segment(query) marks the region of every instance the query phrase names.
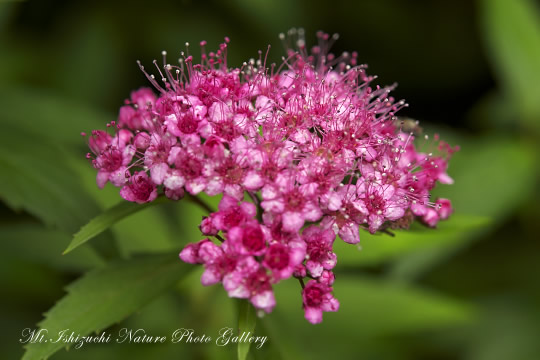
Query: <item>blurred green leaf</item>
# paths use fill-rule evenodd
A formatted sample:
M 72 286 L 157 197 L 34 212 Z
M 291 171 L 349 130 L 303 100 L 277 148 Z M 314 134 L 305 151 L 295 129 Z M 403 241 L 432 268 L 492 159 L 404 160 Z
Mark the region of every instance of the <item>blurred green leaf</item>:
M 3 241 L 3 252 L 13 258 L 26 259 L 36 263 L 44 264 L 56 268 L 70 270 L 86 270 L 105 264 L 100 256 L 91 247 L 84 247 L 79 249 L 68 256 L 61 256 L 62 251 L 69 242 L 71 238 L 69 234 L 56 230 L 49 229 L 39 224 L 26 222 L 11 224 L 4 224 L 0 225 L 0 237 Z
M 3 123 L 19 127 L 32 134 L 42 138 L 52 139 L 64 144 L 84 147 L 85 141 L 79 134 L 84 131 L 88 132 L 94 129 L 104 128 L 107 122 L 115 119 L 114 114 L 109 114 L 53 94 L 32 88 L 15 86 L 7 88 L 0 86 L 0 106 L 3 110 L 2 117 Z M 85 155 L 82 151 L 81 157 Z
M 239 334 L 245 333 L 249 334 L 249 333 L 253 334 L 254 332 L 256 323 L 255 310 L 251 303 L 246 299 L 238 299 L 238 330 Z M 238 360 L 245 360 L 249 352 L 250 342 L 243 342 L 239 341 L 238 344 Z
M 448 172 L 455 182 L 450 186 L 439 186 L 433 190 L 434 197 L 443 197 L 451 200 L 456 213 L 471 214 L 490 217 L 496 222 L 507 216 L 531 196 L 536 186 L 537 167 L 535 166 L 536 160 L 536 149 L 531 145 L 509 137 L 492 135 L 478 138 L 463 138 L 459 143 L 461 150 L 453 155 Z
M 75 282 L 68 286 L 66 295 L 45 315 L 45 319 L 39 324 L 40 329 L 47 329 L 51 340 L 57 340 L 59 331 L 67 329 L 83 336 L 103 329 L 122 320 L 146 304 L 172 286 L 186 273 L 187 265 L 179 261 L 176 255 L 167 255 L 149 256 L 142 258 L 114 262 L 105 267 L 91 271 Z M 24 360 L 45 359 L 63 347 L 64 343 L 60 341 L 56 342 L 48 342 L 29 344 L 23 358 Z
M 134 253 L 141 253 L 149 251 L 154 253 L 172 251 L 185 237 L 182 229 L 178 229 L 182 218 L 177 215 L 179 208 L 176 202 L 171 202 L 158 207 L 150 207 L 143 211 L 135 213 L 113 225 L 111 229 L 121 254 L 125 256 Z M 102 190 L 97 187 L 95 178 L 96 171 L 83 156 L 71 153 L 68 157 L 68 166 L 76 171 L 82 181 L 83 190 L 99 203 L 100 207 L 104 209 L 111 208 L 123 200 L 119 194 L 119 189 L 111 184 L 106 185 Z
M 507 95 L 515 112 L 529 125 L 535 126 L 536 130 L 540 129 L 540 103 L 538 99 L 540 92 L 540 13 L 536 4 L 529 0 L 481 0 L 481 9 L 484 34 L 491 55 L 490 59 L 495 63 L 495 75 L 500 77 L 503 93 Z
M 395 238 L 385 234 L 379 235 L 372 235 L 367 232 L 362 231 L 360 235 L 361 240 L 360 245 L 355 248 L 354 245 L 347 244 L 340 239 L 336 239 L 334 246 L 334 250 L 337 255 L 339 266 L 348 265 L 348 266 L 361 265 L 373 265 L 393 260 L 397 258 L 414 252 L 420 250 L 435 248 L 445 247 L 449 245 L 466 241 L 475 231 L 486 227 L 489 223 L 489 219 L 485 217 L 474 216 L 458 214 L 453 214 L 448 221 L 442 221 L 438 224 L 437 229 L 427 228 L 419 224 L 408 230 L 400 230 L 394 231 Z M 362 251 L 354 251 L 357 249 Z
M 106 210 L 82 227 L 74 236 L 71 242 L 64 252 L 64 254 L 68 253 L 74 249 L 108 229 L 117 222 L 130 215 L 155 205 L 168 201 L 168 199 L 164 197 L 159 197 L 151 203 L 139 204 L 133 202 L 123 201 L 119 203 L 115 206 Z
M 182 234 L 186 242 L 192 242 L 201 240 L 201 233 L 198 227 L 203 217 L 210 215 L 207 211 L 203 209 L 197 204 L 192 201 L 187 201 L 187 199 L 182 199 L 178 205 L 182 216 L 179 220 L 179 224 L 182 228 Z M 212 208 L 217 210 L 221 197 L 220 195 L 211 197 L 203 193 L 201 193 L 196 196 L 199 198 Z
M 538 310 L 538 304 L 534 305 L 528 301 L 520 298 L 513 298 L 507 295 L 482 300 L 481 320 L 463 334 L 465 343 L 468 350 L 465 359 L 476 360 L 535 359 L 540 359 L 540 343 L 537 338 L 540 331 L 540 314 Z
M 322 325 L 312 325 L 304 319 L 300 284 L 290 281 L 280 283 L 275 287 L 277 306 L 272 314 L 264 318 L 264 322 L 269 322 L 271 326 L 279 330 L 272 335 L 277 337 L 268 340 L 285 345 L 289 349 L 294 349 L 301 357 L 309 359 L 345 358 L 350 356 L 351 344 L 355 344 L 356 358 L 362 358 L 376 343 L 380 338 L 401 334 L 408 334 L 447 328 L 468 324 L 475 319 L 475 308 L 461 301 L 429 291 L 410 286 L 405 286 L 389 282 L 337 274 L 338 281 L 335 283 L 334 294 L 340 302 L 339 312 L 333 313 L 324 313 Z M 327 346 L 330 338 L 333 346 Z M 293 352 L 289 357 L 297 358 Z
M 66 165 L 66 161 L 61 148 L 52 143 L 47 142 L 43 136 L 38 137 L 19 128 L 4 124 L 0 137 L 0 198 L 6 202 L 9 207 L 16 211 L 24 210 L 44 221 L 48 225 L 54 225 L 67 231 L 74 231 L 89 218 L 99 212 L 99 208 L 93 199 L 82 191 L 77 175 Z

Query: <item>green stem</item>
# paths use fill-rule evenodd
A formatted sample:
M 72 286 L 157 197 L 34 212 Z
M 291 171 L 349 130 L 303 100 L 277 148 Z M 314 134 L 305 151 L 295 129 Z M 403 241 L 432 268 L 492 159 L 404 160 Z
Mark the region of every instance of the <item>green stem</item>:
M 250 303 L 248 299 L 238 299 L 238 336 L 241 337 L 243 333 L 245 333 L 244 338 L 248 337 L 253 335 L 255 328 L 256 323 L 255 310 L 251 303 Z M 249 352 L 250 342 L 238 341 L 238 360 L 245 360 Z
M 186 194 L 185 199 L 194 203 L 198 205 L 203 209 L 207 211 L 209 214 L 215 212 L 215 210 L 213 209 L 206 203 L 202 200 L 196 196 L 190 195 L 191 194 Z
M 261 202 L 261 201 L 256 193 L 253 193 L 248 191 L 247 193 L 250 197 L 257 208 L 257 216 L 256 216 L 260 223 L 262 223 L 262 216 L 263 210 L 260 204 Z

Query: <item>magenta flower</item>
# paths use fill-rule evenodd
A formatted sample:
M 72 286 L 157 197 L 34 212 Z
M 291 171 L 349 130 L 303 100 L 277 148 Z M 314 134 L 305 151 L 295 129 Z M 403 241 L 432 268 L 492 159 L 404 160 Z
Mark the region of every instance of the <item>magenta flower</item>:
M 322 215 L 321 209 L 317 206 L 316 185 L 304 185 L 296 186 L 294 174 L 286 173 L 280 173 L 276 178 L 274 184 L 267 184 L 262 190 L 262 194 L 263 200 L 261 204 L 262 208 L 267 211 L 282 214 L 283 230 L 291 232 L 296 232 L 304 225 L 305 221 L 318 221 Z
M 339 301 L 332 296 L 332 288 L 323 283 L 319 283 L 314 280 L 310 280 L 306 285 L 302 293 L 304 311 L 306 320 L 313 324 L 316 324 L 322 322 L 322 318 L 323 312 L 336 312 L 339 308 Z
M 195 195 L 199 193 L 205 189 L 209 180 L 204 176 L 203 171 L 205 164 L 204 152 L 201 146 L 197 144 L 192 144 L 187 148 L 176 146 L 172 147 L 168 155 L 168 163 L 174 166 L 174 169 L 169 169 L 165 175 L 163 182 L 165 186 L 171 189 L 176 189 L 184 187 L 190 194 Z
M 363 206 L 367 211 L 367 221 L 369 225 L 369 230 L 372 234 L 376 232 L 386 220 L 392 221 L 401 218 L 405 214 L 405 210 L 408 205 L 392 185 L 380 185 L 369 183 L 361 183 L 358 189 L 359 196 L 362 200 Z
M 129 105 L 122 106 L 120 109 L 118 119 L 119 125 L 130 129 L 139 130 L 151 130 L 153 127 L 151 114 L 148 110 L 152 109 L 155 105 L 156 101 L 156 97 L 152 90 L 147 88 L 142 88 L 131 93 L 131 101 L 126 101 Z
M 257 210 L 254 204 L 247 202 L 242 202 L 238 205 L 238 200 L 228 195 L 224 195 L 218 206 L 219 212 L 212 214 L 212 224 L 216 229 L 224 231 L 229 231 L 231 228 L 242 225 L 250 219 L 254 218 Z
M 97 185 L 102 188 L 108 181 L 120 188 L 120 195 L 126 200 L 141 203 L 153 201 L 159 195 L 177 201 L 185 196 L 201 204 L 195 196 L 202 192 L 222 197 L 217 211 L 209 211 L 198 226 L 206 239 L 186 246 L 179 255 L 182 261 L 204 266 L 201 282 L 204 286 L 221 283 L 230 297 L 249 299 L 256 308 L 269 313 L 276 306 L 272 285 L 295 276 L 301 285 L 309 279 L 301 293 L 306 319 L 312 323 L 321 323 L 323 311 L 337 311 L 340 303 L 331 295 L 337 258 L 332 246 L 338 235 L 345 243 L 356 244 L 361 241 L 361 232 L 376 233 L 405 228 L 416 219 L 430 228 L 451 215 L 452 209 L 449 199 L 430 200 L 431 192 L 438 183 L 451 184 L 448 168 L 451 155 L 458 150 L 435 137 L 419 151 L 414 144 L 416 132 L 407 132 L 395 114 L 408 104 L 389 95 L 394 88 L 371 85 L 375 77 L 366 75 L 366 65 L 358 65 L 356 52 L 336 56 L 328 52 L 333 38 L 321 32 L 317 33 L 318 45 L 308 50 L 302 31 L 291 31 L 289 42 L 298 46 L 288 49 L 282 66 L 268 68 L 264 56 L 235 67 L 227 64 L 228 38 L 213 52 L 206 53 L 206 42 L 201 42 L 201 62 L 183 52 L 177 66 L 167 63 L 165 52 L 163 67 L 158 67 L 159 76 L 150 75 L 139 63 L 141 69 L 158 93 L 146 88 L 136 90 L 119 110 L 118 121 L 106 125 L 111 132 L 93 131 L 87 143 L 92 153 L 87 155 L 97 171 Z
M 291 241 L 286 244 L 287 245 L 276 242 L 269 245 L 262 263 L 265 267 L 271 271 L 273 282 L 277 282 L 283 279 L 290 278 L 298 265 L 299 265 L 304 261 L 306 254 L 306 244 L 302 241 Z
M 269 239 L 269 234 L 264 227 L 254 220 L 246 223 L 241 226 L 235 226 L 228 231 L 227 242 L 232 250 L 242 255 L 250 255 L 259 256 L 264 254 L 267 249 L 267 243 Z
M 336 194 L 339 200 L 340 208 L 336 211 L 328 212 L 321 222 L 321 225 L 325 228 L 330 228 L 341 237 L 341 239 L 350 244 L 356 244 L 360 242 L 359 229 L 360 225 L 367 221 L 366 218 L 368 212 L 362 200 L 358 196 L 357 186 L 353 185 L 343 185 L 345 186 L 340 186 Z
M 316 278 L 320 276 L 323 272 L 323 270 L 329 270 L 333 269 L 337 262 L 337 257 L 332 248 L 335 238 L 335 234 L 332 230 L 320 228 L 312 225 L 305 229 L 302 235 L 303 239 L 307 245 L 306 255 L 307 253 L 306 267 L 311 275 Z
M 205 262 L 199 254 L 200 249 L 202 245 L 206 243 L 211 242 L 209 239 L 205 239 L 198 242 L 189 244 L 180 252 L 179 256 L 181 260 L 187 263 L 194 264 L 201 264 Z
M 90 146 L 97 158 L 93 162 L 94 167 L 98 170 L 97 179 L 97 184 L 99 188 L 103 188 L 108 181 L 117 186 L 122 186 L 126 181 L 126 172 L 135 152 L 134 146 L 129 144 L 133 133 L 126 130 L 120 130 L 114 138 L 102 131 L 94 131 L 90 140 Z
M 263 267 L 251 257 L 246 257 L 241 260 L 234 271 L 226 276 L 223 281 L 224 288 L 228 293 L 230 297 L 249 299 L 255 308 L 263 310 L 268 313 L 271 312 L 276 303 L 271 284 L 271 278 Z
M 143 203 L 150 202 L 156 199 L 157 195 L 157 189 L 155 185 L 148 176 L 145 172 L 135 172 L 129 179 L 128 183 L 121 188 L 120 194 L 125 200 L 139 203 Z

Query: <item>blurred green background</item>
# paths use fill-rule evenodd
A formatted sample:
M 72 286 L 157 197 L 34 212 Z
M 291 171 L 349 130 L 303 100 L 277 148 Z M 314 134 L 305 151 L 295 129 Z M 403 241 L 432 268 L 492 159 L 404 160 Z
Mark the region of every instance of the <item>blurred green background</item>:
M 69 254 L 61 256 L 76 231 L 98 213 L 122 200 L 112 185 L 101 191 L 95 186 L 95 173 L 84 157 L 86 146 L 78 133 L 101 128 L 116 117 L 118 109 L 133 89 L 149 85 L 134 61 L 138 59 L 148 66 L 164 49 L 174 58 L 188 41 L 195 44 L 204 39 L 212 49 L 226 36 L 230 36 L 229 64 L 237 66 L 271 44 L 270 60 L 278 62 L 283 53 L 277 34 L 293 27 L 305 27 L 308 45 L 314 43 L 316 30 L 341 34 L 333 52 L 358 50 L 360 62 L 369 64 L 369 73 L 378 75 L 378 84 L 400 83 L 394 97 L 406 99 L 411 106 L 400 113 L 419 120 L 427 133 L 439 132 L 442 138 L 461 147 L 448 168 L 456 184 L 437 188 L 437 195 L 451 198 L 456 208 L 455 215 L 435 231 L 418 228 L 395 237 L 361 235 L 362 252 L 340 243 L 337 247 L 335 294 L 342 304 L 338 313 L 326 313 L 322 325 L 312 326 L 304 320 L 297 283 L 291 280 L 277 286 L 277 306 L 272 314 L 258 320 L 256 333 L 269 335 L 267 345 L 249 355 L 259 359 L 327 359 L 330 355 L 363 359 L 540 359 L 540 244 L 536 235 L 539 216 L 538 166 L 540 119 L 540 11 L 537 3 L 525 0 L 437 1 L 317 1 L 259 0 L 139 2 L 79 1 L 0 1 L 0 263 L 2 359 L 20 359 L 25 351 L 19 341 L 23 328 L 34 328 L 47 310 L 66 294 L 65 287 L 93 268 L 94 276 L 85 283 L 97 296 L 78 299 L 83 305 L 108 300 L 102 290 L 116 287 L 107 262 L 118 257 L 125 259 L 124 278 L 128 287 L 137 270 L 154 269 L 154 262 L 132 262 L 136 254 L 162 253 L 178 267 L 152 284 L 140 283 L 141 308 L 134 293 L 125 295 L 125 303 L 109 309 L 116 318 L 106 331 L 116 333 L 121 327 L 144 328 L 150 334 L 167 336 L 181 326 L 215 337 L 221 327 L 236 327 L 234 306 L 220 286 L 204 288 L 199 283 L 200 270 L 181 266 L 175 256 L 185 243 L 199 240 L 197 225 L 203 212 L 186 201 L 152 207 L 122 221 L 107 232 Z M 90 344 L 81 349 L 59 350 L 52 359 L 235 358 L 235 348 L 188 344 L 138 345 Z M 58 313 L 67 322 L 71 315 Z

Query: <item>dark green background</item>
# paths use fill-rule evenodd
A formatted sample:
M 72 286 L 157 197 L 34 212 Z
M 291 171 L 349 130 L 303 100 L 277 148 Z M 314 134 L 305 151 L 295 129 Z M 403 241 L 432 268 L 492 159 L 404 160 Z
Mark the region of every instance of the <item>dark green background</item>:
M 120 222 L 108 233 L 68 255 L 60 256 L 77 229 L 102 210 L 121 201 L 116 189 L 110 186 L 100 192 L 95 185 L 95 173 L 84 158 L 86 147 L 78 132 L 101 128 L 112 119 L 132 89 L 149 85 L 135 63 L 138 58 L 148 67 L 166 49 L 173 60 L 188 41 L 193 44 L 206 39 L 211 50 L 229 35 L 229 64 L 237 66 L 271 44 L 270 59 L 278 63 L 284 51 L 276 35 L 294 26 L 305 28 L 308 45 L 314 43 L 316 30 L 340 33 L 334 52 L 358 50 L 360 62 L 369 64 L 369 73 L 379 75 L 378 84 L 400 83 L 394 97 L 406 99 L 411 106 L 400 113 L 420 120 L 427 133 L 439 132 L 442 138 L 462 147 L 448 169 L 456 184 L 438 188 L 437 194 L 453 199 L 456 217 L 436 231 L 419 230 L 396 238 L 361 236 L 363 251 L 356 253 L 354 247 L 338 246 L 335 291 L 342 304 L 338 314 L 326 314 L 321 325 L 313 326 L 304 321 L 296 283 L 291 280 L 278 287 L 278 304 L 274 312 L 258 322 L 257 332 L 269 334 L 269 343 L 261 350 L 251 352 L 255 358 L 327 358 L 332 355 L 369 359 L 540 359 L 540 292 L 537 230 L 539 215 L 538 166 L 540 119 L 540 10 L 534 2 L 525 0 L 439 1 L 316 1 L 260 0 L 140 2 L 0 1 L 0 229 L 1 345 L 4 359 L 21 358 L 24 349 L 18 342 L 22 328 L 33 327 L 64 293 L 63 288 L 86 271 L 116 256 L 129 258 L 136 253 L 178 252 L 185 243 L 199 239 L 196 224 L 202 213 L 187 202 L 158 206 Z M 214 337 L 220 328 L 235 325 L 233 305 L 219 286 L 204 289 L 198 282 L 199 270 L 195 270 L 173 289 L 108 331 L 115 332 L 122 327 L 143 328 L 155 335 L 170 335 L 175 328 L 189 327 Z M 52 359 L 235 358 L 235 349 L 204 345 L 88 345 L 82 350 L 59 351 Z

